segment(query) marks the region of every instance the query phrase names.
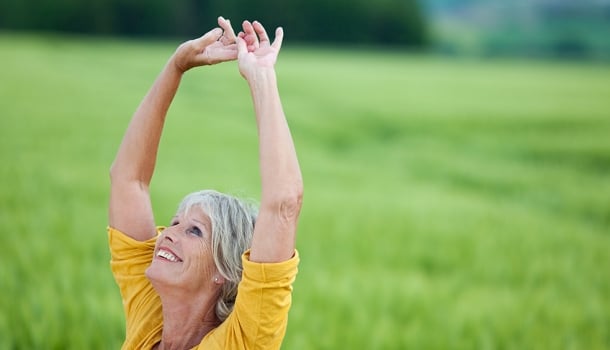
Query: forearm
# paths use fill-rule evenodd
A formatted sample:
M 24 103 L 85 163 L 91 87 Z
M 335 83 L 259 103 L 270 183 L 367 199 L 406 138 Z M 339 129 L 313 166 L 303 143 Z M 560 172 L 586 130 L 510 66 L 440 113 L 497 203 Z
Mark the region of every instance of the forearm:
M 172 101 L 178 88 L 182 74 L 170 60 L 160 74 L 134 114 L 125 134 L 114 162 L 111 169 L 111 176 L 114 181 L 119 180 L 132 181 L 148 185 L 151 179 L 154 169 L 158 147 L 166 115 Z
M 249 82 L 251 90 L 257 122 L 259 139 L 259 150 L 262 192 L 261 202 L 264 203 L 268 201 L 272 202 L 287 196 L 292 196 L 302 190 L 302 178 L 294 145 L 281 103 L 274 70 L 269 69 L 258 72 L 255 79 Z

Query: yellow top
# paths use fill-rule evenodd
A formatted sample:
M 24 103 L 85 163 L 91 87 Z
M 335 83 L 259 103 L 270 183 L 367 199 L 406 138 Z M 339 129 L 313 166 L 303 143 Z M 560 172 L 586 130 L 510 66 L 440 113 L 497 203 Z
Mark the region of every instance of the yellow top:
M 250 262 L 248 250 L 242 255 L 243 271 L 234 308 L 228 318 L 204 337 L 199 345 L 192 349 L 279 349 L 285 334 L 291 300 L 292 284 L 296 277 L 299 260 L 298 251 L 290 260 L 272 264 Z M 108 231 L 111 256 L 111 268 L 121 293 L 126 319 L 126 338 L 121 349 L 150 349 L 161 340 L 163 324 L 161 300 L 145 275 L 145 271 L 152 261 L 156 238 L 143 242 L 137 241 L 117 230 L 109 227 Z

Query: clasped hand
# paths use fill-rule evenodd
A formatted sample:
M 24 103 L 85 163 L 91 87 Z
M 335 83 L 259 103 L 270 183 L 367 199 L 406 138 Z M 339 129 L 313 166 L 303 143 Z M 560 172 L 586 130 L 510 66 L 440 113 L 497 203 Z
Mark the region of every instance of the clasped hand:
M 219 27 L 211 30 L 199 38 L 187 41 L 179 46 L 172 58 L 175 66 L 181 74 L 194 67 L 214 64 L 237 59 L 240 72 L 244 78 L 248 79 L 256 71 L 261 68 L 273 68 L 282 43 L 283 31 L 281 27 L 276 29 L 274 40 L 272 44 L 261 22 L 256 21 L 252 22 L 246 21 L 242 23 L 242 30 L 236 36 L 229 20 L 219 17 L 218 22 Z

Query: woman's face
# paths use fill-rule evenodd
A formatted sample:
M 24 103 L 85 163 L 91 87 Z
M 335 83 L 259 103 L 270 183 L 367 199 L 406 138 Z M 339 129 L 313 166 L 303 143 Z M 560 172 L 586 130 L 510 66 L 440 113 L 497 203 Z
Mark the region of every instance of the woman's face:
M 207 214 L 200 207 L 193 207 L 186 213 L 178 213 L 172 220 L 171 225 L 164 230 L 157 240 L 153 260 L 146 274 L 156 288 L 164 286 L 177 287 L 184 291 L 198 292 L 213 289 L 215 277 L 220 277 L 215 266 L 212 253 L 212 237 L 211 222 Z

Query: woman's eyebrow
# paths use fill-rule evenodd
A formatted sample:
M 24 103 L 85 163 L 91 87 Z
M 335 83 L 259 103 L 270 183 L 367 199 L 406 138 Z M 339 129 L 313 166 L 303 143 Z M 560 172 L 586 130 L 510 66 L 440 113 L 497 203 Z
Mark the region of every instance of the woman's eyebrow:
M 209 221 L 209 220 L 202 221 L 197 219 L 192 219 L 197 223 L 198 223 L 203 226 L 209 231 L 211 232 L 211 225 Z

